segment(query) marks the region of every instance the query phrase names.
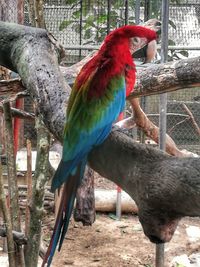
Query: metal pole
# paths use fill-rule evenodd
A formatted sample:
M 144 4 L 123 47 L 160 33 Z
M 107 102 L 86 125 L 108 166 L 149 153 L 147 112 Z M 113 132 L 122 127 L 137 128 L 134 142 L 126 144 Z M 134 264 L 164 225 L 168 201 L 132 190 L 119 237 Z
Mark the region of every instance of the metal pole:
M 110 22 L 111 15 L 111 0 L 108 0 L 108 1 L 107 5 L 108 3 L 107 10 L 107 33 L 108 35 L 110 31 L 110 27 L 111 21 Z
M 158 267 L 164 267 L 164 243 L 162 244 L 157 244 L 156 247 L 156 259 L 155 266 Z
M 161 62 L 163 63 L 167 62 L 168 52 L 168 33 L 169 13 L 169 0 L 162 0 L 162 26 L 161 33 L 162 31 L 161 44 Z M 167 115 L 166 117 L 167 111 L 167 94 L 165 93 L 160 96 L 160 106 L 159 127 L 159 147 L 161 150 L 165 150 L 166 142 L 166 127 Z M 164 267 L 164 244 L 157 244 L 156 247 L 156 267 Z
M 144 21 L 147 21 L 150 17 L 150 6 L 151 8 L 150 0 L 145 0 L 144 5 L 145 5 L 144 8 Z
M 118 185 L 117 188 L 117 192 L 116 207 L 116 216 L 117 220 L 120 220 L 121 218 L 121 212 L 122 214 L 121 209 L 121 196 L 122 190 Z M 125 113 L 121 112 L 118 117 L 118 121 L 119 121 L 123 120 L 124 116 L 124 114 Z
M 125 25 L 127 25 L 129 20 L 129 1 L 127 0 L 125 0 L 124 4 L 125 6 Z
M 169 12 L 169 0 L 162 0 L 162 26 L 161 33 L 162 31 L 161 44 L 161 62 L 163 63 L 167 62 L 168 52 L 168 32 Z M 167 109 L 166 111 L 167 103 L 167 94 L 165 93 L 160 96 L 160 118 L 159 125 L 160 129 L 159 138 L 159 147 L 160 149 L 165 150 L 166 136 L 166 115 Z
M 83 21 L 83 1 L 81 0 L 80 3 L 80 22 L 79 29 L 80 33 L 79 40 L 79 44 L 81 47 L 82 41 L 82 35 Z M 81 59 L 82 50 L 80 48 L 79 53 L 79 59 Z
M 121 212 L 122 214 L 121 209 L 121 196 L 122 190 L 118 185 L 117 188 L 117 193 L 116 208 L 116 216 L 117 220 L 120 220 L 121 218 Z
M 145 0 L 144 15 L 144 21 L 146 21 L 150 19 L 150 2 L 149 0 Z M 146 96 L 142 96 L 140 100 L 140 104 L 143 111 L 146 113 L 147 109 L 147 98 Z M 145 143 L 145 136 L 144 132 L 140 130 L 140 141 L 141 143 Z
M 140 6 L 141 2 L 140 4 L 141 1 L 140 0 L 136 0 L 135 5 L 135 23 L 138 24 L 140 23 Z

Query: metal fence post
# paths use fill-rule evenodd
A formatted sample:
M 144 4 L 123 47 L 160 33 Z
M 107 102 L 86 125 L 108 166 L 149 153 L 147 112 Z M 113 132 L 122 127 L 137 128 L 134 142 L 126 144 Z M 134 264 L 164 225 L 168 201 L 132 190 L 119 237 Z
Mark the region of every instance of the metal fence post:
M 169 1 L 167 0 L 162 0 L 162 24 L 161 51 L 161 62 L 163 63 L 167 61 L 168 53 L 168 32 L 169 12 Z M 166 140 L 166 130 L 167 110 L 167 94 L 165 93 L 160 96 L 160 107 L 159 126 L 159 130 L 160 128 L 159 135 L 159 148 L 163 150 L 165 150 Z M 157 244 L 156 247 L 156 267 L 164 267 L 164 244 Z

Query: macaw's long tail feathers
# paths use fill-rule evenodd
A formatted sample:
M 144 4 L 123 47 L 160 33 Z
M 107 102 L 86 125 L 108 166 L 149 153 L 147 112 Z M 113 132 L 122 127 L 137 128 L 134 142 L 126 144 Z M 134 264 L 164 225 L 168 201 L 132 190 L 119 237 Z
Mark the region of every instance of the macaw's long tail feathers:
M 56 220 L 51 240 L 46 254 L 41 267 L 44 267 L 46 262 L 48 267 L 52 264 L 51 263 L 58 243 L 59 243 L 58 250 L 60 251 L 64 238 L 68 228 L 69 222 L 72 212 L 75 198 L 78 187 L 82 178 L 82 175 L 85 163 L 83 167 L 83 162 L 81 163 L 77 169 L 77 171 L 75 175 L 70 175 L 64 185 L 61 199 L 59 209 Z
M 81 178 L 83 176 L 86 163 L 87 163 L 87 154 L 85 153 L 79 153 L 73 160 L 65 161 L 61 160 L 57 169 L 52 180 L 51 188 L 51 192 L 55 192 L 56 190 L 56 189 L 60 188 L 63 183 L 67 181 L 69 176 L 71 175 L 75 175 L 79 172 Z M 78 169 L 79 167 L 79 171 Z

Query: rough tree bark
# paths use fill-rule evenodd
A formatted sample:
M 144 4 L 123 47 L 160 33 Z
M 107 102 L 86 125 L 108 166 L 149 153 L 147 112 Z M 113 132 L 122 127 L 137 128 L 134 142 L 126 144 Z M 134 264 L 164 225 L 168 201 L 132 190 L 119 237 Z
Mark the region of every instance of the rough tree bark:
M 89 162 L 93 169 L 97 171 L 104 176 L 118 184 L 133 197 L 137 204 L 139 209 L 139 216 L 145 232 L 153 242 L 164 241 L 169 241 L 180 218 L 187 215 L 192 216 L 196 216 L 200 215 L 199 182 L 200 184 L 200 160 L 192 158 L 180 158 L 172 157 L 157 150 L 144 145 L 135 143 L 130 139 L 114 130 L 103 145 L 92 151 L 89 158 Z M 44 122 L 47 127 L 55 136 L 58 140 L 62 140 L 62 135 L 65 118 L 65 108 L 70 90 L 63 77 L 58 66 L 57 53 L 44 30 L 18 26 L 11 24 L 0 23 L 0 64 L 18 72 L 22 79 L 23 84 L 29 91 L 35 102 L 38 111 L 43 117 Z M 168 91 L 172 90 L 180 89 L 178 85 L 180 81 L 182 87 L 191 87 L 199 85 L 200 81 L 200 58 L 196 58 L 154 67 L 150 67 L 145 71 L 150 76 L 153 72 L 152 81 L 147 84 L 148 80 L 144 76 L 144 85 L 150 93 L 155 92 L 154 85 L 157 89 L 156 93 L 166 91 L 165 87 L 158 85 L 162 82 L 168 84 Z M 186 75 L 180 71 L 187 67 L 185 70 L 190 71 L 190 75 Z M 167 72 L 163 75 L 162 70 L 167 68 Z M 171 73 L 175 73 L 176 79 L 173 79 Z M 142 94 L 146 94 L 142 86 Z M 136 92 L 132 97 L 140 95 Z M 174 84 L 170 82 L 174 80 Z
M 80 221 L 85 225 L 91 225 L 95 220 L 95 203 L 94 198 L 95 200 L 94 191 L 94 171 L 90 168 L 87 167 L 85 171 L 84 177 L 83 181 L 79 187 L 78 190 L 76 197 L 76 207 L 74 213 L 74 218 L 76 221 Z
M 200 158 L 185 158 L 173 157 L 159 150 L 157 150 L 147 145 L 134 143 L 130 138 L 116 130 L 110 134 L 109 138 L 100 146 L 92 151 L 89 158 L 90 166 L 101 175 L 116 183 L 134 199 L 138 207 L 138 214 L 145 233 L 153 242 L 153 237 L 157 237 L 160 242 L 169 241 L 173 234 L 179 220 L 184 216 L 200 216 Z
M 41 234 L 42 220 L 44 212 L 43 205 L 44 200 L 45 186 L 48 182 L 49 154 L 50 134 L 44 126 L 40 118 L 36 118 L 37 140 L 37 150 L 36 169 L 35 174 L 33 178 L 33 183 L 31 203 L 29 203 L 30 213 L 30 222 L 29 226 L 27 230 L 29 239 L 28 238 L 27 244 L 25 248 L 25 258 L 26 266 L 31 267 L 37 267 L 38 263 L 38 259 L 40 248 Z

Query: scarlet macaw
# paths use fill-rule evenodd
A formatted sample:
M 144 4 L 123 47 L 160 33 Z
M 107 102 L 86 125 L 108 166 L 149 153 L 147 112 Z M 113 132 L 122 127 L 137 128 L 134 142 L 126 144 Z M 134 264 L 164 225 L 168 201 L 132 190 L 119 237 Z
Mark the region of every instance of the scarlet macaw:
M 154 31 L 141 26 L 127 25 L 112 31 L 105 39 L 103 44 L 97 54 L 88 62 L 84 65 L 76 79 L 68 103 L 64 133 L 63 152 L 61 161 L 54 175 L 51 188 L 53 192 L 64 183 L 62 197 L 51 241 L 45 258 L 42 267 L 48 261 L 48 266 L 50 266 L 57 245 L 59 242 L 58 250 L 60 250 L 68 227 L 77 190 L 83 176 L 88 154 L 94 146 L 100 145 L 106 138 L 110 132 L 113 123 L 124 109 L 126 96 L 128 96 L 133 89 L 135 83 L 136 69 L 132 57 L 134 37 L 146 38 L 148 42 L 156 39 L 156 34 Z

